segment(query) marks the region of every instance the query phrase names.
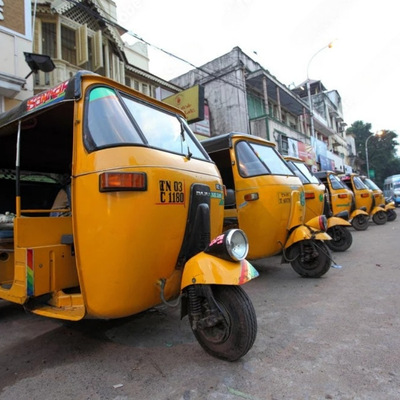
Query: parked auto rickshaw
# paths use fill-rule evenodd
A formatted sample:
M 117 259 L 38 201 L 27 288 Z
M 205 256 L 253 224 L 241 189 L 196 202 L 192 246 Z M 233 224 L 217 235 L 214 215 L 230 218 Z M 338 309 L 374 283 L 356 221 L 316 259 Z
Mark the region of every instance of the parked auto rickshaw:
M 312 174 L 305 164 L 303 160 L 294 157 L 286 156 L 285 159 L 291 169 L 300 179 L 304 187 L 305 193 L 306 208 L 305 219 L 306 222 L 315 217 L 324 214 L 327 218 L 328 227 L 327 232 L 332 239 L 325 242 L 332 251 L 345 251 L 352 245 L 352 233 L 346 228 L 352 225 L 347 221 L 348 215 L 346 219 L 333 216 L 332 212 L 329 205 L 329 196 L 326 192 L 326 188 L 317 177 Z
M 365 176 L 360 176 L 361 179 L 366 186 L 371 190 L 372 190 L 376 205 L 384 209 L 386 213 L 387 217 L 387 221 L 393 221 L 396 219 L 397 215 L 395 211 L 396 207 L 394 201 L 386 201 L 382 190 L 369 178 Z
M 365 211 L 371 216 L 374 223 L 378 225 L 384 225 L 387 221 L 387 216 L 385 210 L 375 204 L 375 199 L 373 193 L 363 182 L 359 175 L 355 173 L 350 173 L 352 174 L 340 175 L 340 178 L 354 194 L 354 200 L 357 208 L 361 209 Z
M 304 190 L 300 180 L 290 169 L 285 161 L 275 149 L 275 144 L 255 136 L 239 133 L 230 133 L 208 139 L 201 142 L 219 169 L 227 191 L 225 207 L 225 228 L 238 227 L 244 230 L 249 240 L 249 259 L 265 258 L 282 252 L 284 262 L 290 262 L 294 270 L 301 276 L 315 278 L 324 275 L 329 269 L 332 263 L 329 249 L 325 244 L 325 240 L 330 240 L 330 236 L 326 234 L 327 224 L 325 216 L 318 216 L 304 224 L 305 207 Z
M 37 315 L 75 321 L 85 318 L 111 319 L 130 316 L 164 302 L 171 305 L 179 296 L 182 316 L 188 315 L 194 335 L 205 350 L 213 356 L 233 361 L 247 353 L 255 341 L 257 327 L 254 307 L 241 286 L 259 274 L 245 259 L 248 248 L 246 236 L 240 229 L 223 232 L 224 194 L 221 177 L 215 165 L 193 135 L 179 110 L 150 98 L 104 77 L 82 71 L 69 80 L 22 103 L 16 108 L 0 116 L 0 211 L 5 221 L 0 239 L 0 298 L 19 304 Z M 59 209 L 52 205 L 58 191 L 64 187 L 66 204 Z
M 353 192 L 341 181 L 336 173 L 332 171 L 318 171 L 313 174 L 326 186 L 329 194 L 329 204 L 333 215 L 344 219 L 348 220 L 355 229 L 360 231 L 368 229 L 369 218 L 369 214 L 364 210 L 356 208 Z

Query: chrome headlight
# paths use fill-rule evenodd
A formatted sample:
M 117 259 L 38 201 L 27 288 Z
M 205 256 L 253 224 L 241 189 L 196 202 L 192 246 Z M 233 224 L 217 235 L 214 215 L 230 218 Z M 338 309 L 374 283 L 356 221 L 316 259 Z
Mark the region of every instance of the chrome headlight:
M 242 230 L 236 229 L 232 229 L 227 232 L 226 238 L 225 242 L 227 250 L 229 254 L 233 260 L 238 261 L 245 259 L 248 253 L 248 242 L 247 238 L 245 234 Z
M 217 257 L 232 261 L 239 261 L 243 260 L 247 256 L 249 247 L 247 237 L 243 231 L 239 229 L 232 229 L 223 233 L 213 240 L 211 242 L 205 251 L 205 253 L 211 254 Z

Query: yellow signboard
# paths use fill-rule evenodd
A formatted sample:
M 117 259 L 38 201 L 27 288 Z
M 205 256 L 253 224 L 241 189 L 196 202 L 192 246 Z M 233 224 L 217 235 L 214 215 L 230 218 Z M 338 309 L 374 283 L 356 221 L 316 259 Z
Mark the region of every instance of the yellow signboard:
M 197 85 L 190 88 L 168 97 L 162 100 L 166 103 L 180 109 L 185 113 L 187 121 L 190 123 L 203 120 L 204 118 L 204 87 L 200 85 Z

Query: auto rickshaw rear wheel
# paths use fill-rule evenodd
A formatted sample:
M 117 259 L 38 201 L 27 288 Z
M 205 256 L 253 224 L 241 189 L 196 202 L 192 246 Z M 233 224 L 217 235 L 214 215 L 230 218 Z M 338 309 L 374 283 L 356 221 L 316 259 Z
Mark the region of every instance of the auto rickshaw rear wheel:
M 372 218 L 374 223 L 378 225 L 382 225 L 386 223 L 387 221 L 387 216 L 386 211 L 379 211 L 375 213 Z
M 387 219 L 389 222 L 393 221 L 397 218 L 397 214 L 395 210 L 391 209 L 390 208 L 387 212 Z
M 359 231 L 363 231 L 367 229 L 369 225 L 368 216 L 361 214 L 362 215 L 358 215 L 352 219 L 351 223 L 354 228 L 355 229 Z
M 325 274 L 330 269 L 332 262 L 329 248 L 327 246 L 324 241 L 316 240 L 304 240 L 295 243 L 288 249 L 287 256 L 289 259 L 292 267 L 300 276 L 310 278 L 318 278 Z
M 196 324 L 193 323 L 194 318 L 189 309 L 189 318 L 193 332 L 197 340 L 206 352 L 215 357 L 229 361 L 233 361 L 237 360 L 246 354 L 252 346 L 255 340 L 257 332 L 257 325 L 256 314 L 251 301 L 245 291 L 240 286 L 216 285 L 211 286 L 213 299 L 218 310 L 217 315 L 211 311 L 214 307 L 209 305 L 209 300 L 205 297 L 200 297 L 201 310 L 201 314 L 200 318 Z
M 332 239 L 325 242 L 328 247 L 333 251 L 338 252 L 342 252 L 347 250 L 352 244 L 353 239 L 350 231 L 344 226 L 338 225 L 333 226 L 327 230 L 328 235 L 332 236 Z

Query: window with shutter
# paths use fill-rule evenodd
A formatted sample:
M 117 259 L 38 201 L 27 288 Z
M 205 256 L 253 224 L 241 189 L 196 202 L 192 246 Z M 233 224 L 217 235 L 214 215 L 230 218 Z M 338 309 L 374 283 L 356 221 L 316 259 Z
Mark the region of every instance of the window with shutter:
M 76 65 L 76 44 L 75 31 L 63 25 L 61 27 L 61 43 L 62 55 L 62 59 L 69 62 L 74 65 Z
M 53 58 L 57 57 L 56 56 L 56 24 L 54 23 L 42 22 L 42 45 L 41 54 L 47 55 Z
M 93 70 L 96 71 L 104 66 L 103 59 L 103 52 L 102 35 L 102 31 L 98 30 L 95 34 L 93 38 Z
M 87 33 L 87 24 L 84 24 L 79 27 L 76 31 L 77 55 L 76 57 L 77 61 L 77 65 L 81 65 L 88 62 L 89 60 L 88 38 Z

